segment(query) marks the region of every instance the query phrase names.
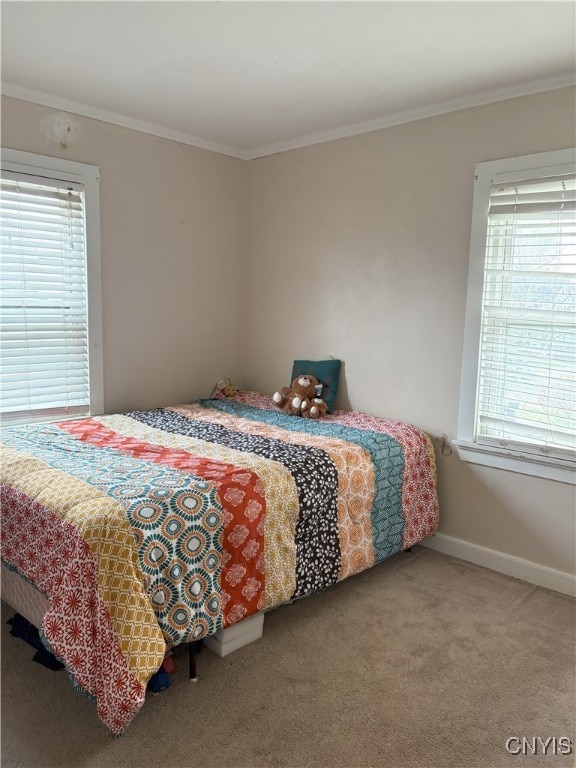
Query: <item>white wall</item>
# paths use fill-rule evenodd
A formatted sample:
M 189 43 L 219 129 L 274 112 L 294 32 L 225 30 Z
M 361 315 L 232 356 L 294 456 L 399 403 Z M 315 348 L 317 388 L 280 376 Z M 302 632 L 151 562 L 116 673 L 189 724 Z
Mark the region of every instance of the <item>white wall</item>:
M 248 165 L 247 214 L 246 384 L 269 392 L 289 382 L 292 360 L 297 357 L 321 357 L 330 354 L 345 360 L 339 405 L 412 422 L 434 435 L 456 437 L 468 263 L 474 167 L 478 162 L 574 146 L 574 90 L 563 89 L 491 104 L 251 161 Z M 571 574 L 575 574 L 575 499 L 573 486 L 466 464 L 455 455 L 438 458 L 442 534 Z
M 40 120 L 53 110 L 14 99 L 2 98 L 2 146 L 98 165 L 101 171 L 101 220 L 104 376 L 105 411 L 110 412 L 187 402 L 197 397 L 207 396 L 216 380 L 225 374 L 241 378 L 241 319 L 244 264 L 244 162 L 91 119 L 78 117 L 79 132 L 64 153 L 46 138 Z

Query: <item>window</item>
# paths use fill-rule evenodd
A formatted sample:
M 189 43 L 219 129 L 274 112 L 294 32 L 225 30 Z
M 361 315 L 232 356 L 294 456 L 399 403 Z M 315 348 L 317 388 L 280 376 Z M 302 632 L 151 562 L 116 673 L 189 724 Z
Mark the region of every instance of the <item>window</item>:
M 476 168 L 465 339 L 458 446 L 461 458 L 469 461 L 575 483 L 576 428 L 576 155 L 572 149 L 479 164 Z
M 0 306 L 0 413 L 4 424 L 60 419 L 103 412 L 99 232 L 99 173 L 96 167 L 59 159 L 10 150 L 2 150 L 0 219 L 2 227 Z

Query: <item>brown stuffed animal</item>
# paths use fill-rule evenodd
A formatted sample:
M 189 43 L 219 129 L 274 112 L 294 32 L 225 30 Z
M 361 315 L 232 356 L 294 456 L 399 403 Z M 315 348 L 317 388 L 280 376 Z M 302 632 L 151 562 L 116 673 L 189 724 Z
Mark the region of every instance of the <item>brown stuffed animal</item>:
M 284 387 L 280 390 L 274 393 L 273 400 L 278 407 L 289 415 L 302 416 L 306 418 L 318 418 L 326 413 L 327 409 L 326 403 L 321 399 L 316 397 L 316 386 L 320 384 L 317 379 L 309 374 L 305 376 L 301 375 L 293 380 L 291 387 Z
M 319 418 L 323 416 L 327 413 L 327 405 L 323 399 L 319 398 L 313 398 L 310 404 L 310 407 L 305 410 L 301 415 L 305 418 L 310 418 L 315 419 Z

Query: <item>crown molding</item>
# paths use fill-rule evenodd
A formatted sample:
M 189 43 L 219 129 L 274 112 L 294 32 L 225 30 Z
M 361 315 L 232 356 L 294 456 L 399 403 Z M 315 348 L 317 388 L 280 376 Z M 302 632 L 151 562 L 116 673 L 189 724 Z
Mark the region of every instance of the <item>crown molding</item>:
M 350 124 L 281 142 L 260 146 L 247 150 L 214 142 L 208 139 L 98 108 L 82 103 L 7 83 L 2 83 L 2 93 L 7 96 L 109 123 L 243 160 L 251 160 L 291 150 L 371 132 L 486 104 L 576 85 L 576 73 L 533 80 L 516 86 L 485 91 L 466 97 L 445 101 L 363 122 Z
M 338 128 L 312 134 L 296 139 L 263 146 L 247 151 L 244 159 L 250 160 L 316 144 L 371 132 L 449 113 L 514 98 L 576 85 L 576 73 L 574 74 L 539 79 L 517 86 L 487 91 L 468 97 L 440 102 L 420 108 L 405 111 L 369 121 L 342 126 Z
M 86 104 L 3 82 L 2 87 L 2 94 L 9 97 L 56 109 L 145 133 L 166 139 L 240 159 L 248 159 L 242 150 L 205 139 L 196 135 L 178 131 L 167 127 L 144 121 L 124 115 L 96 108 Z

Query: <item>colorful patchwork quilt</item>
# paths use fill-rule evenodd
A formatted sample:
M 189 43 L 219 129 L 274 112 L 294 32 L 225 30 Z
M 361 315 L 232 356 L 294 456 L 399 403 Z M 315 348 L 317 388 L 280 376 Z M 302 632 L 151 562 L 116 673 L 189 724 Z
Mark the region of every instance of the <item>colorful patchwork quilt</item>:
M 4 429 L 2 436 L 2 561 L 47 596 L 50 606 L 40 630 L 44 643 L 65 665 L 76 687 L 96 700 L 99 717 L 115 735 L 123 732 L 144 702 L 147 682 L 159 668 L 169 647 L 206 637 L 257 612 L 315 592 L 374 565 L 434 533 L 439 522 L 434 454 L 430 438 L 414 426 L 354 412 L 339 411 L 318 421 L 289 416 L 276 409 L 269 396 L 253 393 L 216 390 L 212 398 L 183 406 Z

